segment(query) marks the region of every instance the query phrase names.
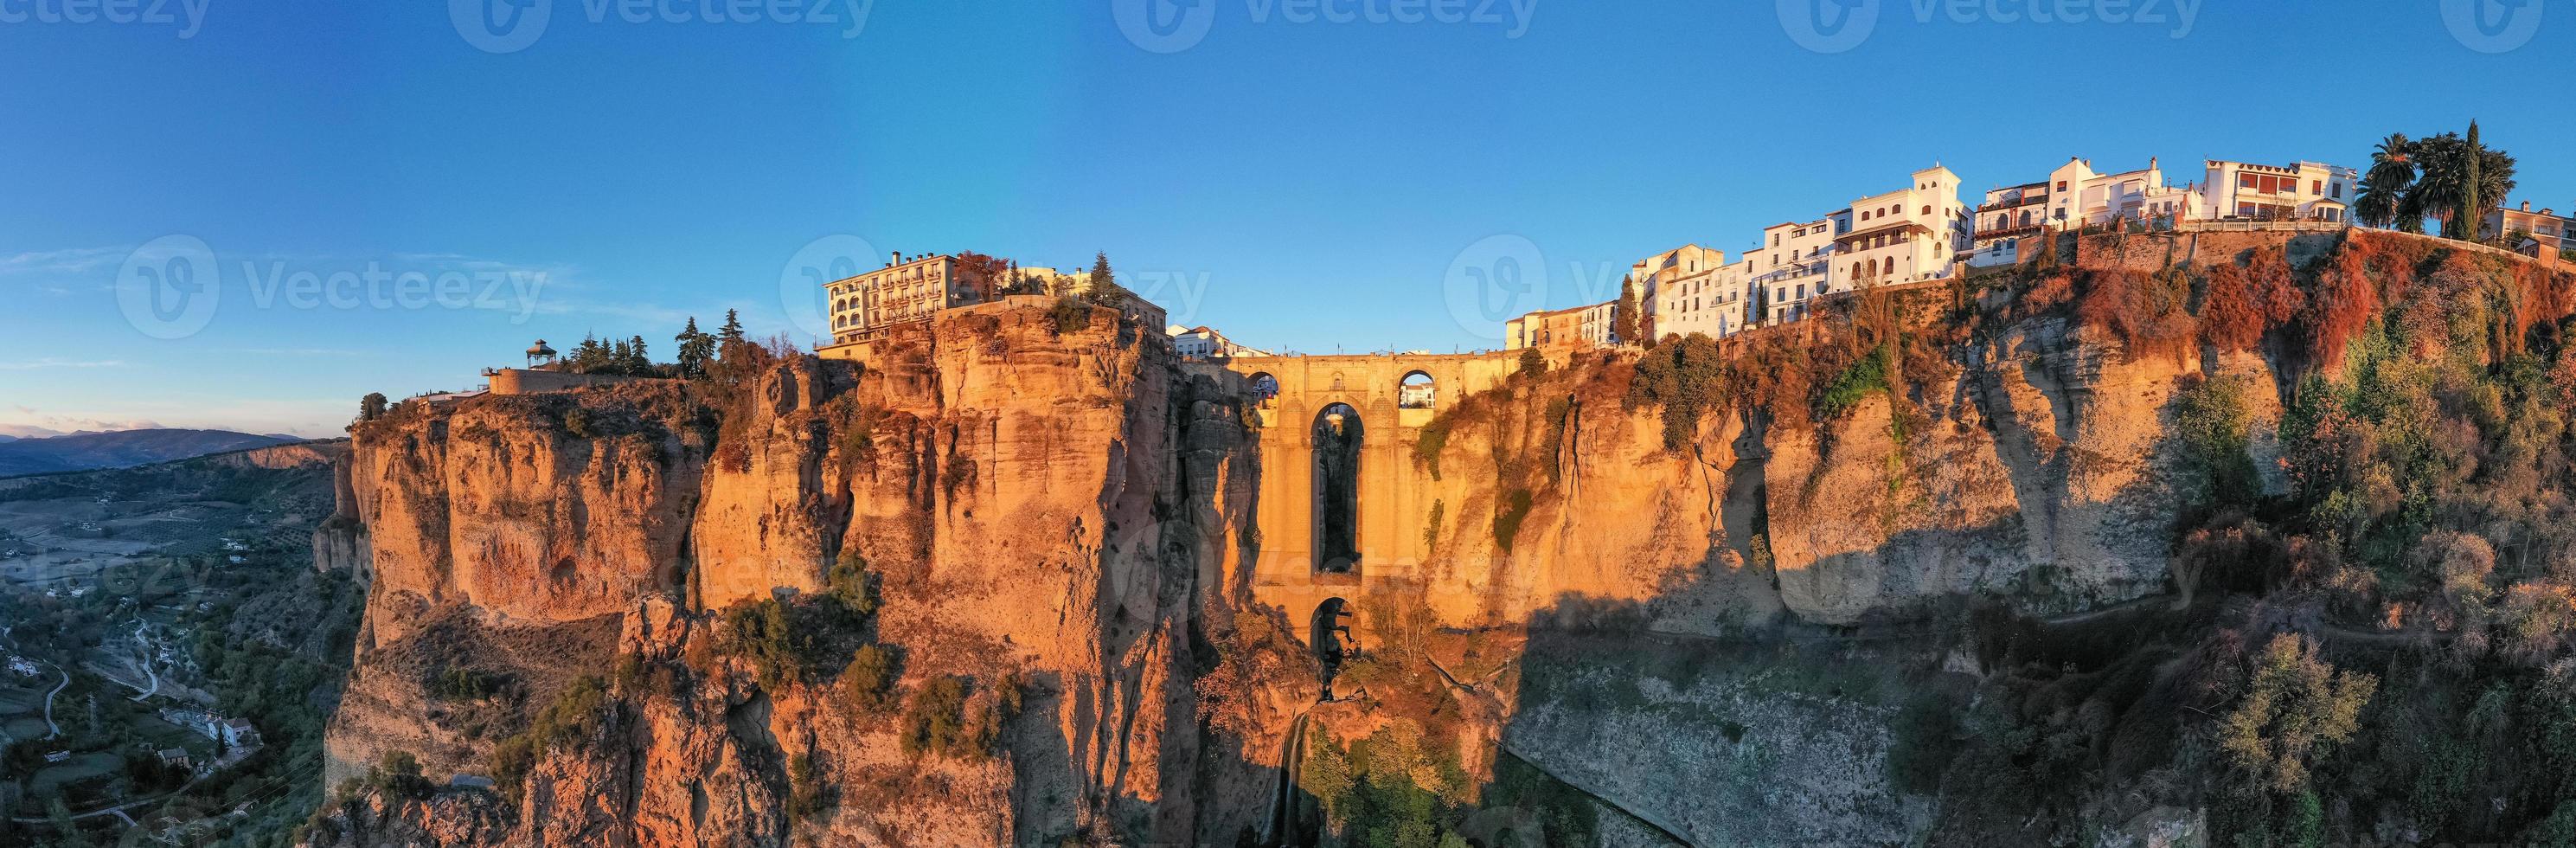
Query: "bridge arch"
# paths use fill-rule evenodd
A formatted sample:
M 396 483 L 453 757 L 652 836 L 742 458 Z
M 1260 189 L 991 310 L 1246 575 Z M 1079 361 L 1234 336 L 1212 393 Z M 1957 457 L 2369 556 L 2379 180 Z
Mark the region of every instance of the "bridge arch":
M 1432 375 L 1421 369 L 1406 371 L 1400 379 L 1397 391 L 1399 410 L 1428 410 L 1436 408 L 1438 384 Z
M 1316 572 L 1328 574 L 1356 574 L 1360 569 L 1359 529 L 1362 456 L 1366 443 L 1366 428 L 1359 410 L 1349 403 L 1335 401 L 1317 410 L 1312 426 L 1313 452 L 1312 483 Z

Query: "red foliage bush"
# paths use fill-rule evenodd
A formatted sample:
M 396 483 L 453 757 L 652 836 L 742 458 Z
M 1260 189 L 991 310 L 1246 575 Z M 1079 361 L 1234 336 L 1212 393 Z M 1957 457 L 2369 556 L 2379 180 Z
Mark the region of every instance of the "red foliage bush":
M 2304 322 L 2307 327 L 2309 359 L 2312 365 L 2325 365 L 2339 361 L 2349 340 L 2361 332 L 2382 309 L 2379 288 L 2370 277 L 2367 251 L 2346 249 L 2336 252 L 2319 274 L 2307 299 Z
M 2188 310 L 2189 287 L 2187 278 L 2177 272 L 2150 274 L 2127 270 L 2106 270 L 2093 273 L 2076 305 L 2076 320 L 2081 325 L 2108 330 L 2122 340 L 2131 359 L 2157 354 L 2180 354 L 2194 336 L 2194 320 Z

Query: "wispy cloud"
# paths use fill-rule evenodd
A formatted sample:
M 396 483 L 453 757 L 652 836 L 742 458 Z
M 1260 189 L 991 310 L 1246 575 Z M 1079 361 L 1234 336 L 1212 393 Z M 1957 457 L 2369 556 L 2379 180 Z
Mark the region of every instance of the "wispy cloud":
M 0 361 L 0 370 L 29 370 L 59 368 L 90 368 L 123 367 L 126 363 L 120 360 L 68 360 L 47 357 L 34 360 L 10 361 Z
M 97 247 L 25 252 L 0 256 L 0 276 L 31 274 L 66 274 L 87 273 L 118 265 L 133 249 L 129 247 Z

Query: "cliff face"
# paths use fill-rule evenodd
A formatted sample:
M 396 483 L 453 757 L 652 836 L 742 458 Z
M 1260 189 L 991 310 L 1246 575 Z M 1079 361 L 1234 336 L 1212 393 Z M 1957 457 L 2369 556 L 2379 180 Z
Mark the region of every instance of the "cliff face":
M 333 824 L 344 844 L 383 844 L 420 831 L 439 844 L 783 844 L 791 829 L 833 844 L 998 844 L 1097 832 L 1168 842 L 1192 839 L 1197 735 L 1190 715 L 1194 628 L 1202 615 L 1201 567 L 1222 574 L 1245 507 L 1225 494 L 1241 431 L 1229 399 L 1191 397 L 1159 336 L 1100 311 L 1088 329 L 1061 333 L 1045 311 L 994 307 L 948 314 L 927 331 L 884 341 L 859 362 L 793 357 L 762 370 L 727 401 L 674 382 L 542 395 L 480 398 L 437 409 L 405 409 L 358 432 L 352 486 L 377 574 L 350 698 L 332 728 L 333 781 L 359 774 L 387 750 L 415 753 L 429 774 L 484 773 L 502 739 L 582 691 L 578 679 L 621 669 L 584 736 L 544 748 L 527 769 L 519 808 L 488 794 L 480 804 L 417 804 Z M 1009 714 L 985 754 L 914 754 L 901 737 L 918 728 L 899 716 L 855 709 L 836 679 L 861 641 L 897 657 L 896 698 L 950 678 L 965 682 L 966 715 Z M 835 566 L 872 574 L 877 611 L 790 675 L 769 674 L 734 613 L 831 592 Z M 449 680 L 491 680 L 499 695 L 454 691 Z
M 1722 398 L 1679 445 L 1668 450 L 1657 406 L 1630 403 L 1629 365 L 1580 363 L 1574 372 L 1514 384 L 1458 410 L 1441 427 L 1438 542 L 1420 574 L 1428 597 L 1452 625 L 1518 624 L 1539 617 L 1640 616 L 1661 631 L 1716 634 L 1790 615 L 1800 622 L 1843 625 L 1960 594 L 1999 594 L 2038 612 L 2075 610 L 2155 592 L 2162 585 L 2171 525 L 2182 507 L 2171 479 L 2172 401 L 2185 380 L 2229 372 L 2271 381 L 2274 372 L 2260 357 L 2130 356 L 2107 334 L 2044 317 L 1999 324 L 1991 333 L 1930 344 L 1937 357 L 1908 361 L 1892 392 L 1867 392 L 1840 415 L 1794 427 L 1776 424 L 1779 411 Z M 2278 404 L 2267 399 L 2255 410 L 2258 450 L 2267 445 Z M 1916 332 L 1942 332 L 1947 310 L 1914 308 Z M 1919 289 L 1898 297 L 1938 303 L 1951 293 Z

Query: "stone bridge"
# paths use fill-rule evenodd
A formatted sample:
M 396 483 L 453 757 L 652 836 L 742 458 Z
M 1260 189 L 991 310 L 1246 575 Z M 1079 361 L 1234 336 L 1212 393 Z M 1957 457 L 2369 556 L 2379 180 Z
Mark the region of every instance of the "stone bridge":
M 1456 398 L 1499 385 L 1517 369 L 1518 351 L 1451 355 L 1356 355 L 1236 358 L 1189 365 L 1191 371 L 1225 375 L 1256 400 L 1254 437 L 1263 463 L 1257 512 L 1260 546 L 1253 577 L 1255 600 L 1281 607 L 1308 625 L 1299 635 L 1315 647 L 1337 639 L 1335 628 L 1349 627 L 1353 636 L 1366 634 L 1356 616 L 1362 596 L 1396 581 L 1412 580 L 1428 553 L 1424 538 L 1430 503 L 1428 471 L 1416 467 L 1411 455 L 1420 430 Z

